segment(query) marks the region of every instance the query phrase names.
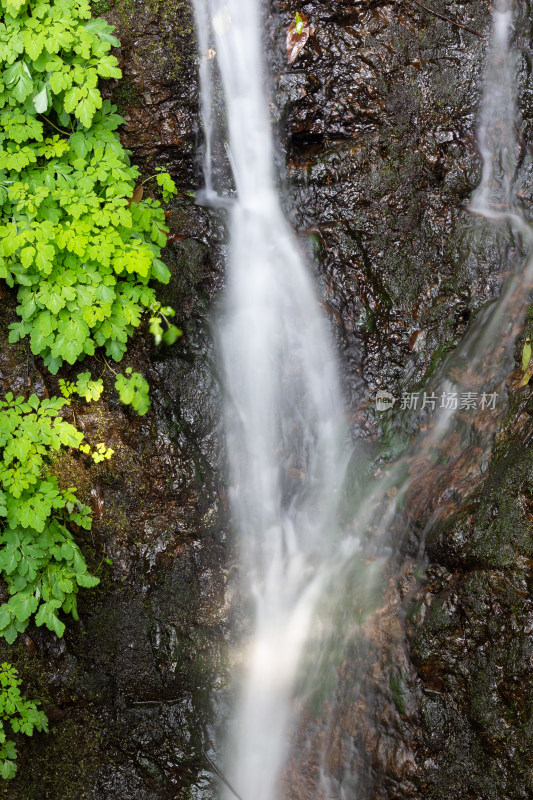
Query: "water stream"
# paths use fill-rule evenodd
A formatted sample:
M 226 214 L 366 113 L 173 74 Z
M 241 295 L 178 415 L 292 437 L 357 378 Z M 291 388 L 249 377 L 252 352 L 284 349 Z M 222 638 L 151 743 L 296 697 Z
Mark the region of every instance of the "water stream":
M 471 410 L 436 401 L 417 416 L 418 432 L 402 459 L 365 491 L 355 519 L 341 530 L 337 520 L 348 460 L 345 418 L 335 356 L 307 266 L 295 238 L 282 213 L 274 173 L 274 151 L 263 62 L 261 0 L 194 0 L 201 62 L 202 112 L 205 134 L 203 203 L 228 209 L 230 237 L 227 284 L 218 335 L 225 393 L 225 420 L 232 520 L 238 535 L 242 593 L 251 600 L 251 624 L 238 661 L 239 696 L 226 745 L 227 778 L 245 800 L 273 800 L 280 795 L 279 780 L 287 755 L 287 742 L 293 721 L 293 697 L 299 666 L 316 624 L 314 616 L 318 603 L 348 580 L 358 562 L 367 573 L 360 590 L 367 593 L 392 548 L 387 535 L 400 498 L 404 500 L 439 452 L 440 466 L 450 470 L 468 447 L 479 476 L 484 471 L 496 425 L 505 409 L 505 379 L 512 366 L 512 350 L 533 281 L 532 261 L 528 254 L 522 261 L 523 268 L 508 279 L 499 300 L 482 311 L 455 353 L 450 356 L 426 393 L 456 395 L 471 391 L 487 398 L 481 417 Z M 530 230 L 515 202 L 513 190 L 517 161 L 513 56 L 509 46 L 513 20 L 512 5 L 502 0 L 494 8 L 494 31 L 488 55 L 479 137 L 483 166 L 481 182 L 471 202 L 471 212 L 513 232 L 526 251 L 531 243 Z M 224 130 L 215 100 L 220 86 L 224 97 L 229 159 L 235 187 L 224 191 L 216 178 Z M 432 525 L 448 498 L 435 495 L 426 525 Z M 342 787 L 323 778 L 324 796 L 342 796 Z M 374 540 L 362 549 L 371 527 Z M 499 401 L 491 407 L 488 398 L 494 395 Z M 432 492 L 431 471 L 426 490 Z
M 242 580 L 253 599 L 253 630 L 243 656 L 242 688 L 230 746 L 228 776 L 245 800 L 271 800 L 276 794 L 276 785 L 285 754 L 285 743 L 294 678 L 324 574 L 321 568 L 335 542 L 335 515 L 344 469 L 344 413 L 333 351 L 309 273 L 294 236 L 281 211 L 273 174 L 273 148 L 263 68 L 262 11 L 260 0 L 196 0 L 196 9 L 202 52 L 203 115 L 206 134 L 206 200 L 217 206 L 222 202 L 213 185 L 211 158 L 214 116 L 211 71 L 218 70 L 225 97 L 231 163 L 236 193 L 234 199 L 227 197 L 231 243 L 223 316 L 219 328 L 219 342 L 227 400 L 225 423 L 230 476 L 230 497 L 233 521 L 239 535 Z M 216 52 L 216 57 L 206 58 L 208 49 Z

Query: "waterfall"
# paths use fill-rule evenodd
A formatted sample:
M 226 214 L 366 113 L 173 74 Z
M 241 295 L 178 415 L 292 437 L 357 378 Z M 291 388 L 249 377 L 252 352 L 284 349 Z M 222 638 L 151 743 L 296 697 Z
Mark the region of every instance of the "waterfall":
M 224 307 L 219 325 L 219 345 L 226 396 L 225 420 L 232 518 L 239 538 L 241 580 L 253 601 L 253 625 L 243 655 L 242 686 L 229 746 L 228 778 L 245 800 L 273 800 L 286 750 L 292 692 L 303 646 L 308 636 L 312 613 L 325 573 L 324 565 L 336 539 L 335 517 L 344 468 L 344 412 L 330 337 L 301 250 L 281 211 L 273 173 L 273 145 L 263 65 L 261 0 L 195 0 L 201 59 L 202 108 L 206 141 L 205 153 L 206 201 L 229 207 L 230 250 Z M 215 191 L 211 158 L 214 133 L 213 75 L 216 71 L 223 87 L 235 196 L 220 197 Z
M 252 619 L 239 664 L 240 690 L 227 745 L 227 775 L 243 800 L 272 800 L 279 795 L 279 780 L 286 757 L 296 679 L 305 646 L 312 637 L 316 605 L 336 580 L 340 594 L 356 561 L 367 573 L 360 592 L 368 591 L 383 559 L 363 557 L 360 544 L 370 527 L 377 543 L 374 556 L 388 553 L 386 534 L 398 505 L 432 460 L 424 458 L 445 440 L 459 442 L 446 456 L 451 464 L 474 437 L 473 414 L 459 413 L 452 407 L 436 407 L 406 455 L 366 490 L 348 535 L 341 535 L 336 519 L 345 473 L 345 416 L 333 350 L 308 269 L 297 242 L 282 213 L 273 174 L 274 150 L 262 56 L 262 0 L 194 0 L 200 52 L 205 184 L 204 203 L 227 209 L 230 238 L 227 284 L 217 332 L 225 395 L 225 421 L 232 520 L 238 536 L 242 593 L 252 599 Z M 509 44 L 513 23 L 512 5 L 502 0 L 493 7 L 494 31 L 488 53 L 479 135 L 483 165 L 480 185 L 472 197 L 470 212 L 504 229 L 509 226 L 529 247 L 531 231 L 516 205 L 513 192 L 517 161 L 514 71 Z M 484 308 L 454 354 L 447 359 L 432 385 L 449 394 L 463 390 L 500 391 L 512 363 L 512 350 L 533 281 L 531 257 L 525 257 L 522 270 L 509 278 L 498 300 Z M 222 87 L 228 138 L 227 158 L 231 166 L 235 190 L 219 187 L 215 151 L 225 137 L 215 100 Z M 321 791 L 326 796 L 345 796 L 342 782 L 323 773 Z M 478 451 L 486 459 L 498 417 L 498 412 Z M 500 365 L 487 379 L 483 362 L 488 358 Z M 458 376 L 466 363 L 469 385 Z
M 512 55 L 509 44 L 513 23 L 513 15 L 510 0 L 499 0 L 495 4 L 493 12 L 493 33 L 486 64 L 478 138 L 479 151 L 482 157 L 482 174 L 480 183 L 473 196 L 470 207 L 473 212 L 495 221 L 507 218 L 513 213 L 513 185 L 516 168 L 516 92 L 514 72 L 511 59 Z

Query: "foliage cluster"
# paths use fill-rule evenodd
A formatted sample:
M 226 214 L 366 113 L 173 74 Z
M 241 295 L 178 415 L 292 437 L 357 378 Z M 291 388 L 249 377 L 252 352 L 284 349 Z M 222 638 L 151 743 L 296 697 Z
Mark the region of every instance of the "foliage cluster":
M 125 371 L 126 375 L 118 374 L 115 385 L 122 403 L 129 405 L 141 416 L 147 413 L 150 406 L 149 391 L 149 386 L 147 382 L 140 373 L 133 372 L 129 366 Z
M 114 386 L 119 395 L 120 400 L 123 404 L 131 406 L 141 416 L 147 413 L 150 407 L 149 384 L 140 373 L 132 371 L 131 366 L 125 369 L 125 374 L 112 372 L 116 377 Z M 92 380 L 91 374 L 88 372 L 79 374 L 75 383 L 61 379 L 59 381 L 60 391 L 70 406 L 72 396 L 76 394 L 88 401 L 99 399 L 103 391 L 103 382 L 101 378 Z M 86 445 L 80 445 L 82 452 L 90 453 L 90 447 Z M 95 462 L 103 460 L 93 455 Z M 100 451 L 111 454 L 112 450 Z M 106 454 L 105 459 L 111 456 Z
M 46 715 L 37 708 L 36 704 L 27 700 L 21 693 L 19 688 L 21 681 L 15 669 L 9 663 L 2 663 L 0 667 L 0 774 L 3 779 L 12 779 L 17 771 L 15 761 L 17 754 L 15 744 L 12 740 L 7 738 L 6 727 L 8 722 L 13 733 L 22 733 L 31 737 L 34 729 L 48 732 L 48 723 Z
M 56 478 L 46 471 L 52 457 L 63 448 L 79 448 L 84 435 L 58 414 L 67 401 L 60 398 L 39 400 L 36 395 L 31 395 L 28 400 L 8 394 L 5 401 L 0 401 L 0 566 L 0 572 L 7 585 L 9 600 L 0 605 L 0 633 L 10 644 L 25 630 L 33 614 L 37 626 L 44 625 L 61 637 L 66 627 L 59 617 L 60 609 L 77 619 L 76 597 L 79 587 L 93 587 L 99 580 L 88 573 L 86 562 L 67 525 L 72 524 L 89 530 L 91 526 L 90 509 L 77 499 L 74 488 L 60 489 Z
M 67 381 L 63 379 L 59 379 L 59 385 L 61 393 L 65 398 L 69 405 L 71 401 L 71 396 L 75 393 L 89 402 L 98 400 L 103 392 L 103 382 L 101 378 L 93 380 L 90 372 L 78 374 L 76 382 Z
M 172 345 L 183 333 L 174 325 L 170 323 L 168 317 L 173 317 L 175 313 L 174 309 L 169 306 L 163 306 L 157 302 L 151 306 L 152 315 L 149 321 L 149 329 L 153 336 L 156 345 L 163 343 L 167 345 Z
M 104 19 L 91 19 L 88 0 L 0 0 L 4 13 L 0 28 L 0 276 L 18 288 L 20 322 L 11 325 L 11 342 L 29 335 L 32 353 L 43 355 L 46 366 L 55 374 L 64 361 L 72 364 L 102 345 L 109 357 L 120 361 L 125 351 L 128 337 L 139 324 L 143 313 L 158 306 L 150 279 L 168 283 L 170 273 L 159 257 L 166 240 L 165 216 L 159 202 L 148 197 L 135 202 L 133 196 L 138 175 L 118 137 L 117 128 L 123 120 L 98 90 L 98 78 L 120 78 L 117 59 L 108 52 L 119 43 Z M 164 202 L 175 192 L 175 186 L 166 172 L 155 175 Z
M 31 349 L 55 375 L 64 362 L 73 364 L 103 346 L 108 357 L 121 361 L 128 339 L 146 311 L 156 343 L 172 344 L 182 333 L 167 320 L 175 312 L 157 301 L 151 280 L 167 283 L 171 275 L 159 256 L 168 232 L 160 202 L 144 195 L 143 186 L 136 186 L 139 174 L 119 140 L 117 129 L 123 120 L 99 91 L 98 78 L 118 78 L 122 75 L 110 48 L 120 45 L 107 21 L 91 18 L 89 0 L 0 0 L 0 277 L 17 290 L 19 321 L 9 326 L 11 343 L 28 336 Z M 0 605 L 0 635 L 11 644 L 33 619 L 62 637 L 65 627 L 60 611 L 77 618 L 78 587 L 94 587 L 99 580 L 91 575 L 69 528 L 91 528 L 90 510 L 77 499 L 74 488 L 61 489 L 50 471 L 51 462 L 62 448 L 80 449 L 98 463 L 114 454 L 103 442 L 92 448 L 61 414 L 75 393 L 88 402 L 101 398 L 103 381 L 87 372 L 79 374 L 75 382 L 60 380 L 61 399 L 15 398 L 10 393 L 0 404 L 0 574 L 7 588 L 8 600 Z M 16 771 L 14 742 L 7 738 L 6 725 L 15 733 L 32 734 L 34 729 L 47 730 L 46 716 L 20 694 L 18 673 L 7 663 L 0 668 L 0 777 L 12 778 Z M 115 386 L 122 401 L 142 415 L 149 409 L 148 383 L 130 368 L 116 376 Z M 170 175 L 158 169 L 154 178 L 164 203 L 177 191 Z

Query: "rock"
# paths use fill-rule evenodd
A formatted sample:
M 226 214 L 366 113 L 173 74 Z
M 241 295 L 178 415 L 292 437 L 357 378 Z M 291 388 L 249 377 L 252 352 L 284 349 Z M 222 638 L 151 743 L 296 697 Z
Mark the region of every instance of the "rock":
M 310 2 L 299 5 L 315 27 L 322 53 L 319 58 L 307 48 L 298 59 L 298 85 L 306 88 L 299 96 L 286 97 L 289 73 L 286 66 L 279 64 L 285 109 L 283 119 L 288 136 L 288 162 L 291 179 L 293 218 L 297 228 L 321 239 L 321 271 L 328 300 L 343 318 L 341 337 L 349 383 L 357 403 L 380 388 L 392 391 L 420 381 L 458 340 L 478 308 L 497 293 L 501 282 L 497 277 L 504 241 L 487 223 L 471 219 L 465 208 L 480 171 L 476 147 L 476 123 L 483 64 L 483 42 L 406 2 L 399 6 L 388 2 L 353 4 Z M 487 31 L 489 23 L 488 9 L 479 3 L 474 7 L 447 7 L 446 12 Z M 413 328 L 426 331 L 426 347 L 411 351 L 408 346 Z M 294 9 L 284 2 L 280 6 L 287 19 Z
M 467 203 L 480 175 L 476 130 L 485 48 L 483 40 L 427 13 L 411 2 L 281 2 L 279 6 L 284 21 L 303 11 L 315 28 L 322 55 L 305 48 L 293 72 L 278 58 L 280 95 L 277 119 L 286 140 L 293 224 L 312 241 L 327 301 L 338 316 L 332 330 L 344 356 L 346 391 L 353 410 L 355 436 L 368 438 L 379 434 L 380 424 L 364 413 L 365 401 L 379 392 L 420 387 L 457 343 L 480 308 L 500 291 L 502 264 L 512 269 L 521 256 L 509 251 L 508 233 L 468 214 Z M 351 634 L 341 629 L 331 645 L 345 653 L 335 690 L 302 714 L 284 781 L 286 798 L 345 796 L 366 800 L 418 800 L 522 798 L 532 794 L 532 776 L 526 752 L 531 749 L 530 665 L 532 657 L 530 585 L 531 581 L 530 459 L 525 442 L 511 442 L 527 413 L 525 399 L 497 440 L 510 442 L 494 452 L 488 473 L 486 459 L 476 465 L 474 452 L 465 452 L 454 474 L 437 464 L 413 485 L 407 503 L 408 520 L 398 518 L 390 539 L 400 551 L 401 566 L 393 558 L 381 608 Z M 429 570 L 421 586 L 409 555 L 417 552 L 432 480 L 435 503 L 452 485 L 466 499 L 451 519 L 437 526 L 428 544 Z M 486 5 L 435 2 L 427 5 L 486 34 L 491 18 Z M 526 153 L 533 116 L 528 68 L 519 69 L 519 106 L 523 118 L 521 148 Z M 518 54 L 531 52 L 528 2 L 515 7 Z M 531 162 L 521 160 L 518 181 L 525 208 L 531 189 Z M 285 28 L 272 26 L 279 53 Z M 393 446 L 383 456 L 392 458 Z

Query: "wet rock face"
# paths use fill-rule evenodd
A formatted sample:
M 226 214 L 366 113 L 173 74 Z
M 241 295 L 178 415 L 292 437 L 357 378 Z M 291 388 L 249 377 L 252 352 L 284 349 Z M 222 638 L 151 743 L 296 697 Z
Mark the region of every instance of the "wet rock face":
M 467 509 L 432 534 L 428 547 L 429 556 L 440 565 L 431 567 L 427 584 L 415 597 L 409 611 L 412 657 L 420 677 L 422 692 L 420 710 L 424 734 L 419 752 L 423 795 L 432 798 L 527 798 L 533 793 L 533 773 L 529 756 L 533 745 L 532 724 L 533 604 L 531 600 L 533 539 L 530 510 L 532 491 L 532 455 L 520 440 L 506 445 L 494 463 L 486 484 Z
M 212 699 L 224 678 L 226 515 L 219 488 L 218 396 L 205 311 L 220 285 L 223 239 L 218 221 L 192 203 L 186 192 L 196 187 L 197 75 L 190 4 L 184 0 L 102 0 L 100 9 L 117 28 L 124 80 L 104 88 L 127 120 L 121 135 L 146 178 L 160 165 L 170 170 L 181 192 L 167 216 L 172 233 L 165 257 L 174 275 L 160 298 L 175 306 L 184 336 L 170 351 L 151 349 L 145 330 L 134 339 L 126 363 L 145 374 L 151 383 L 153 408 L 142 420 L 120 407 L 110 389 L 96 411 L 90 405 L 78 412 L 78 423 L 90 438 L 115 448 L 115 458 L 97 467 L 71 456 L 54 465 L 60 479 L 94 507 L 94 530 L 80 542 L 101 587 L 80 595 L 80 623 L 70 622 L 63 641 L 35 627 L 13 648 L 0 649 L 23 673 L 27 695 L 41 699 L 51 721 L 51 733 L 22 743 L 17 781 L 0 785 L 4 800 L 169 800 L 214 796 L 201 751 L 212 722 Z M 276 70 L 277 116 L 289 166 L 293 222 L 317 258 L 331 316 L 345 360 L 348 392 L 353 405 L 376 389 L 414 386 L 456 341 L 479 306 L 498 291 L 506 239 L 467 215 L 464 207 L 480 173 L 474 135 L 485 43 L 476 37 L 426 13 L 410 0 L 401 3 L 275 0 L 270 25 Z M 416 595 L 413 563 L 391 577 L 384 607 L 367 623 L 341 669 L 336 702 L 297 733 L 285 794 L 296 800 L 322 797 L 321 768 L 328 767 L 330 797 L 343 787 L 351 798 L 464 799 L 465 774 L 471 775 L 468 790 L 476 800 L 527 797 L 532 791 L 525 744 L 531 731 L 528 679 L 530 621 L 529 487 L 521 481 L 525 462 L 512 477 L 520 491 L 494 477 L 493 490 L 506 498 L 509 509 L 487 503 L 469 509 L 430 543 L 430 579 Z M 0 378 L 1 391 L 57 393 L 57 384 L 21 346 L 4 347 L 13 302 L 1 321 Z M 305 14 L 315 28 L 320 54 L 307 46 L 291 69 L 282 59 L 286 30 L 297 9 Z M 488 3 L 433 3 L 434 8 L 486 34 L 490 15 Z M 524 50 L 520 100 L 526 137 L 531 127 L 529 63 Z M 100 375 L 102 364 L 89 358 L 82 367 Z M 524 2 L 522 37 L 528 35 L 529 8 Z M 512 509 L 505 527 L 496 522 Z
M 445 353 L 455 345 L 480 307 L 498 293 L 504 271 L 523 257 L 510 251 L 509 234 L 467 214 L 467 203 L 481 175 L 475 135 L 487 41 L 430 14 L 412 2 L 302 2 L 279 0 L 271 27 L 277 53 L 283 53 L 285 32 L 296 11 L 304 13 L 315 30 L 321 53 L 307 46 L 292 68 L 278 57 L 277 112 L 289 168 L 293 222 L 314 251 L 346 367 L 346 386 L 353 406 L 380 388 L 395 391 L 414 388 L 437 367 Z M 319 714 L 303 715 L 283 785 L 290 800 L 345 795 L 363 800 L 414 798 L 418 800 L 524 798 L 533 794 L 528 753 L 531 749 L 531 561 L 530 462 L 525 442 L 511 443 L 495 455 L 488 478 L 468 507 L 434 533 L 427 552 L 431 563 L 422 589 L 407 558 L 392 576 L 381 606 L 348 645 L 335 697 Z M 531 191 L 531 7 L 526 0 L 517 5 L 518 107 L 521 115 L 518 189 L 526 210 Z M 490 32 L 489 3 L 444 3 L 436 0 L 427 6 L 488 36 Z M 517 435 L 507 427 L 504 439 Z
M 193 15 L 190 3 L 186 0 L 119 0 L 111 5 L 102 3 L 106 19 L 116 27 L 116 34 L 122 43 L 117 55 L 123 74 L 122 80 L 108 82 L 107 94 L 118 107 L 119 112 L 125 117 L 125 124 L 121 131 L 122 143 L 133 152 L 133 160 L 140 165 L 146 175 L 152 174 L 155 166 L 164 166 L 184 189 L 194 190 L 196 185 L 195 146 L 197 126 L 198 88 Z
M 295 226 L 316 239 L 328 301 L 338 313 L 335 318 L 343 338 L 351 387 L 355 395 L 416 384 L 456 342 L 474 313 L 498 288 L 495 265 L 501 261 L 499 240 L 484 222 L 473 223 L 465 208 L 480 175 L 475 133 L 484 51 L 483 40 L 423 11 L 410 0 L 400 3 L 279 2 L 280 19 L 287 23 L 297 10 L 304 12 L 316 30 L 321 56 L 307 46 L 293 67 L 279 63 L 283 125 L 286 132 Z M 485 34 L 489 31 L 490 10 L 484 2 L 465 5 L 435 2 L 435 9 Z M 425 334 L 415 349 L 412 343 L 417 330 Z M 280 48 L 285 27 L 277 33 Z M 357 371 L 366 385 L 361 388 Z
M 152 408 L 142 419 L 118 403 L 113 376 L 96 357 L 63 372 L 60 377 L 72 379 L 83 370 L 104 378 L 105 392 L 97 404 L 76 404 L 76 423 L 91 443 L 105 442 L 116 454 L 97 466 L 80 454 L 65 454 L 51 466 L 62 485 L 78 487 L 78 496 L 94 509 L 93 531 L 77 536 L 92 571 L 101 578 L 98 588 L 79 592 L 79 623 L 69 619 L 63 640 L 33 626 L 12 648 L 0 643 L 0 658 L 19 667 L 27 697 L 40 700 L 50 719 L 50 733 L 20 738 L 17 779 L 0 783 L 0 797 L 9 800 L 166 800 L 211 796 L 211 779 L 201 752 L 212 720 L 212 689 L 224 679 L 225 578 L 227 516 L 219 493 L 219 392 L 214 376 L 212 345 L 206 322 L 207 308 L 221 280 L 220 227 L 211 215 L 196 207 L 188 194 L 196 184 L 195 140 L 197 100 L 196 55 L 190 4 L 182 1 L 121 0 L 112 5 L 100 3 L 122 43 L 119 56 L 125 78 L 104 87 L 127 121 L 120 134 L 146 178 L 159 166 L 167 168 L 177 183 L 179 193 L 167 215 L 171 233 L 164 257 L 173 274 L 169 285 L 160 287 L 159 298 L 176 309 L 176 321 L 184 334 L 172 348 L 155 347 L 146 325 L 133 337 L 119 371 L 130 365 L 150 382 Z M 31 390 L 42 396 L 58 394 L 58 383 L 26 349 L 25 344 L 7 345 L 7 325 L 15 319 L 15 298 L 8 292 L 1 302 L 0 390 L 21 394 Z

